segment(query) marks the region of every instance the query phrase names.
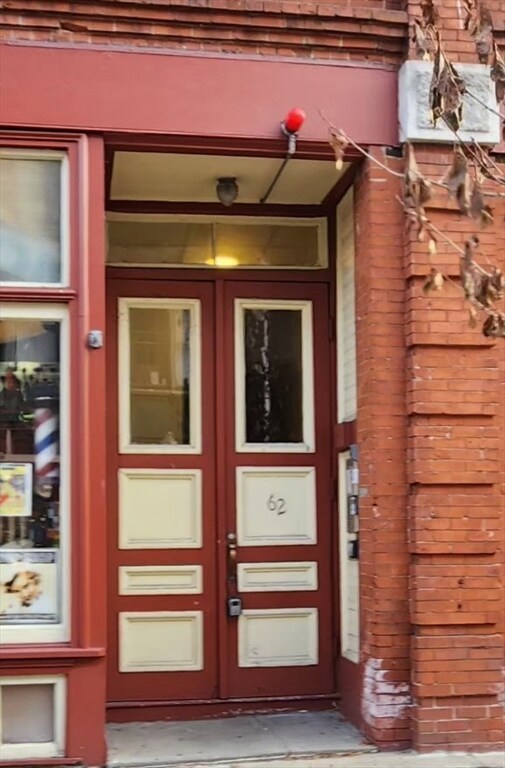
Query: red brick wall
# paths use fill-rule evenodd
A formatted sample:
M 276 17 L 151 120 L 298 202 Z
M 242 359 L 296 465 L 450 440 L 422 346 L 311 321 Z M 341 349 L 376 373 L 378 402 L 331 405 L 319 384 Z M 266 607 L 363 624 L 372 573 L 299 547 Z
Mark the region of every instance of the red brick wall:
M 289 0 L 146 0 L 141 3 L 124 0 L 83 1 L 70 3 L 59 0 L 10 0 L 0 12 L 1 36 L 7 40 L 48 40 L 54 42 L 160 47 L 191 51 L 218 51 L 228 53 L 323 59 L 358 60 L 398 63 L 406 48 L 406 13 L 395 10 L 399 4 L 396 0 L 362 0 L 358 3 L 336 2 L 297 2 Z
M 459 270 L 458 253 L 442 243 L 436 256 L 429 256 L 426 244 L 405 236 L 404 215 L 395 197 L 400 191 L 398 180 L 367 162 L 357 182 L 357 246 L 358 435 L 362 487 L 366 494 L 360 501 L 360 533 L 363 666 L 363 718 L 368 736 L 384 747 L 407 744 L 411 736 L 416 749 L 499 749 L 503 744 L 505 646 L 504 537 L 505 499 L 505 342 L 489 340 L 468 326 L 468 312 L 457 284 Z M 505 201 L 494 200 L 495 225 L 481 234 L 481 264 L 498 263 L 505 271 Z M 427 211 L 435 224 L 460 247 L 476 225 L 447 207 L 445 191 Z M 429 147 L 416 150 L 421 171 L 440 179 L 450 161 L 451 148 Z M 422 282 L 434 263 L 455 280 L 440 293 L 424 296 Z M 403 162 L 375 149 L 375 157 L 395 171 L 401 171 Z
M 422 280 L 434 263 L 457 281 L 459 270 L 458 256 L 453 248 L 439 241 L 437 257 L 428 257 L 426 245 L 409 237 L 404 250 L 407 287 L 406 335 L 408 355 L 407 373 L 409 514 L 411 655 L 412 665 L 412 729 L 414 746 L 419 749 L 498 749 L 503 746 L 505 647 L 504 535 L 505 497 L 505 341 L 489 341 L 468 327 L 464 303 L 456 286 L 447 284 L 443 293 L 427 298 L 421 293 Z M 475 44 L 464 27 L 462 4 L 457 0 L 437 2 L 444 48 L 453 62 L 477 62 Z M 475 223 L 460 215 L 444 193 L 436 197 L 428 211 L 433 222 L 460 247 L 471 233 L 479 230 Z M 491 262 L 505 269 L 505 201 L 493 200 L 495 223 L 480 234 L 480 261 L 485 268 Z M 434 146 L 416 149 L 421 170 L 437 180 L 443 176 L 450 162 L 451 149 Z M 487 0 L 500 46 L 505 43 L 505 0 Z M 418 3 L 408 0 L 409 15 L 419 16 Z
M 456 281 L 459 271 L 458 255 L 449 245 L 439 245 L 439 256 L 428 256 L 426 244 L 408 238 L 405 250 L 405 276 L 407 281 L 406 334 L 408 357 L 407 371 L 409 516 L 411 566 L 410 571 L 410 602 L 414 746 L 421 748 L 497 748 L 504 743 L 503 677 L 505 669 L 504 524 L 505 498 L 505 340 L 488 340 L 467 325 L 467 310 L 456 284 L 447 284 L 442 293 L 425 298 L 421 289 L 423 278 L 435 262 Z M 494 201 L 495 225 L 480 234 L 480 264 L 496 263 L 505 270 L 505 201 Z M 445 207 L 445 191 L 428 211 L 434 224 L 460 246 L 475 229 L 475 223 Z M 420 167 L 439 179 L 450 161 L 451 150 L 429 148 L 416 151 Z
M 434 0 L 440 17 L 439 26 L 442 32 L 442 39 L 445 50 L 453 61 L 474 63 L 478 60 L 475 51 L 475 43 L 464 28 L 465 12 L 463 3 L 459 0 Z M 505 0 L 485 0 L 485 4 L 491 13 L 493 20 L 495 35 L 501 45 L 505 45 Z M 407 7 L 410 20 L 420 17 L 419 0 L 408 0 Z M 411 44 L 411 55 L 414 56 Z
M 405 395 L 407 362 L 405 317 L 406 299 L 403 254 L 403 213 L 395 198 L 400 192 L 400 183 L 385 171 L 367 162 L 363 167 L 356 187 L 356 247 L 358 394 L 357 438 L 359 444 L 360 482 L 364 495 L 360 500 L 360 559 L 363 686 L 362 716 L 366 734 L 376 743 L 384 747 L 410 745 L 410 667 L 408 591 L 409 564 L 407 520 L 407 411 Z M 387 158 L 381 150 L 374 150 L 375 156 L 396 171 L 401 171 L 403 161 Z

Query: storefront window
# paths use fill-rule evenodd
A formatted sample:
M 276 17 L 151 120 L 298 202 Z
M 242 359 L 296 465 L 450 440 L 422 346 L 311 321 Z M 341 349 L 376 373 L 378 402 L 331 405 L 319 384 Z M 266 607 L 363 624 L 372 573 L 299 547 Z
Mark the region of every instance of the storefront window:
M 62 371 L 64 315 L 61 308 L 12 306 L 4 305 L 0 314 L 0 580 L 2 604 L 0 618 L 2 640 L 8 641 L 7 628 L 61 628 L 64 620 L 64 588 L 63 584 L 65 531 L 66 450 L 65 452 L 66 387 L 62 385 Z M 49 639 L 60 639 L 57 631 Z
M 38 153 L 20 150 L 1 150 L 0 160 L 0 281 L 22 285 L 59 284 L 67 282 L 65 273 L 67 264 L 66 243 L 67 222 L 66 205 L 68 193 L 66 187 L 66 157 L 60 153 L 48 151 Z

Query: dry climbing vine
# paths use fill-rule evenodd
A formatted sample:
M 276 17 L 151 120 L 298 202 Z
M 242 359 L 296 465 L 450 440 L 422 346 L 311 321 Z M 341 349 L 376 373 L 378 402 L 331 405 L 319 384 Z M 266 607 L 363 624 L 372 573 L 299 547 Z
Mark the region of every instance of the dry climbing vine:
M 460 289 L 468 305 L 470 326 L 476 327 L 480 321 L 483 334 L 488 337 L 505 337 L 505 312 L 503 306 L 505 291 L 505 276 L 495 264 L 485 268 L 478 261 L 479 238 L 477 234 L 470 235 L 463 249 L 434 225 L 427 212 L 427 206 L 437 189 L 443 189 L 455 203 L 460 213 L 482 228 L 494 222 L 493 198 L 505 198 L 505 175 L 488 150 L 474 141 L 466 142 L 458 135 L 469 97 L 497 115 L 505 114 L 505 63 L 494 37 L 492 15 L 482 0 L 463 0 L 466 13 L 464 27 L 473 38 L 479 62 L 490 65 L 490 75 L 496 95 L 496 110 L 471 93 L 444 49 L 438 9 L 434 0 L 420 0 L 420 18 L 413 22 L 412 41 L 419 56 L 434 62 L 427 106 L 434 126 L 441 120 L 454 134 L 455 140 L 452 162 L 441 179 L 429 178 L 419 170 L 413 146 L 407 142 L 405 149 L 405 172 L 400 174 L 379 161 L 329 122 L 329 141 L 335 155 L 337 170 L 342 168 L 346 150 L 351 146 L 392 175 L 402 177 L 402 197 L 398 199 L 405 210 L 407 228 L 414 232 L 418 242 L 426 242 L 429 253 L 435 257 L 439 239 L 448 244 L 459 254 L 460 270 Z M 425 293 L 442 290 L 449 278 L 434 267 L 423 284 Z

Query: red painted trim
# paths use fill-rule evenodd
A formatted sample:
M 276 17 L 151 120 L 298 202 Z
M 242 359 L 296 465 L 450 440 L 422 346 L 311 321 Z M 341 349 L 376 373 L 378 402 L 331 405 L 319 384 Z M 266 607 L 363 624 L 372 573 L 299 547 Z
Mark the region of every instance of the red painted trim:
M 178 214 L 228 216 L 266 216 L 296 218 L 297 217 L 318 218 L 325 217 L 325 212 L 321 205 L 266 204 L 250 203 L 234 204 L 231 208 L 227 208 L 219 203 L 178 202 L 174 203 L 161 201 L 128 201 L 111 199 L 108 203 L 106 211 L 111 212 L 145 214 Z
M 12 301 L 55 303 L 69 303 L 77 297 L 77 293 L 75 290 L 66 288 L 53 288 L 49 286 L 46 288 L 34 288 L 16 287 L 5 285 L 0 288 L 0 298 L 4 301 Z
M 339 705 L 339 697 L 337 693 L 328 696 L 298 697 L 283 697 L 264 699 L 230 699 L 226 701 L 217 701 L 177 702 L 173 704 L 166 702 L 129 702 L 123 706 L 114 707 L 107 710 L 107 722 L 118 723 L 160 721 L 186 721 L 215 718 L 234 717 L 240 714 L 248 714 L 283 713 L 305 711 L 334 711 Z
M 354 162 L 346 171 L 342 177 L 338 180 L 333 188 L 329 192 L 320 205 L 330 208 L 335 215 L 335 208 L 351 186 L 353 185 L 360 170 L 362 163 L 360 162 Z
M 228 156 L 264 157 L 284 159 L 286 153 L 286 142 L 284 137 L 265 139 L 254 137 L 187 136 L 165 135 L 161 136 L 151 133 L 126 133 L 108 132 L 105 136 L 107 147 L 115 151 L 162 152 L 184 154 L 214 154 Z M 309 141 L 300 136 L 297 142 L 295 159 L 330 160 L 334 159 L 334 153 L 326 138 L 324 142 Z M 362 158 L 362 154 L 352 147 L 347 147 L 344 160 L 349 161 Z
M 77 660 L 81 659 L 103 657 L 106 653 L 105 647 L 85 647 L 85 648 L 65 646 L 39 645 L 35 646 L 2 646 L 1 653 L 2 661 L 7 663 L 13 660 L 44 660 L 48 659 L 55 660 L 60 659 L 64 660 L 73 659 Z
M 0 760 L 0 765 L 3 768 L 8 768 L 11 766 L 14 768 L 45 768 L 49 766 L 77 766 L 82 765 L 82 759 L 62 758 L 48 758 L 44 760 L 40 759 L 14 760 L 9 761 Z
M 280 139 L 280 120 L 296 104 L 308 112 L 302 135 L 305 141 L 327 142 L 327 126 L 320 114 L 321 109 L 331 120 L 338 120 L 344 130 L 360 144 L 394 145 L 398 141 L 397 112 L 397 73 L 383 69 L 298 62 L 236 59 L 232 61 L 227 57 L 180 56 L 142 52 L 3 44 L 1 50 L 2 120 L 8 126 L 42 127 L 102 132 L 137 132 L 194 136 Z
M 337 691 L 329 694 L 321 694 L 281 696 L 249 697 L 232 697 L 224 701 L 220 699 L 163 700 L 151 700 L 147 702 L 142 700 L 137 700 L 124 702 L 118 701 L 113 701 L 107 702 L 107 710 L 120 709 L 130 709 L 156 707 L 179 706 L 189 707 L 205 705 L 218 707 L 223 706 L 230 706 L 234 704 L 249 704 L 258 706 L 267 703 L 301 702 L 316 701 L 335 701 L 340 699 L 340 695 Z
M 76 345 L 81 351 L 74 374 L 77 378 L 78 402 L 74 428 L 74 471 L 77 479 L 78 499 L 73 499 L 80 511 L 79 518 L 74 520 L 74 552 L 81 552 L 74 575 L 77 590 L 74 594 L 74 636 L 82 646 L 106 646 L 106 598 L 104 588 L 106 565 L 106 515 L 105 492 L 106 471 L 105 440 L 105 349 L 91 350 L 86 347 L 85 340 L 91 329 L 105 330 L 105 239 L 103 223 L 104 197 L 104 156 L 102 139 L 93 137 L 88 139 L 81 158 L 83 175 L 87 171 L 88 185 L 83 195 L 82 209 L 86 216 L 79 233 L 81 245 L 79 317 L 75 317 Z
M 266 269 L 260 270 L 244 268 L 235 269 L 195 268 L 189 268 L 181 269 L 169 267 L 163 269 L 135 267 L 107 267 L 107 279 L 164 281 L 175 282 L 206 282 L 213 281 L 218 278 L 225 281 L 232 281 L 249 282 L 249 281 L 270 283 L 277 282 L 327 283 L 329 278 L 329 269 L 272 270 Z
M 341 452 L 347 450 L 349 447 L 357 442 L 357 423 L 355 419 L 354 421 L 340 423 L 335 426 L 334 435 L 335 448 L 337 452 Z

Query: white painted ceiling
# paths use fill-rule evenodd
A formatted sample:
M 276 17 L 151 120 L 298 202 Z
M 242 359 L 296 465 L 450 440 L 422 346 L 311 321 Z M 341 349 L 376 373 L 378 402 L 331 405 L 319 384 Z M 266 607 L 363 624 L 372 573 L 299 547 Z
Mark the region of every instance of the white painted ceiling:
M 280 158 L 263 158 L 236 156 L 199 155 L 150 152 L 120 152 L 115 152 L 111 188 L 111 200 L 125 200 L 179 202 L 217 202 L 215 188 L 218 177 L 236 176 L 239 189 L 237 203 L 258 203 L 267 190 L 282 162 Z M 338 172 L 333 161 L 322 161 L 290 159 L 268 201 L 269 203 L 286 204 L 320 204 L 346 169 Z

